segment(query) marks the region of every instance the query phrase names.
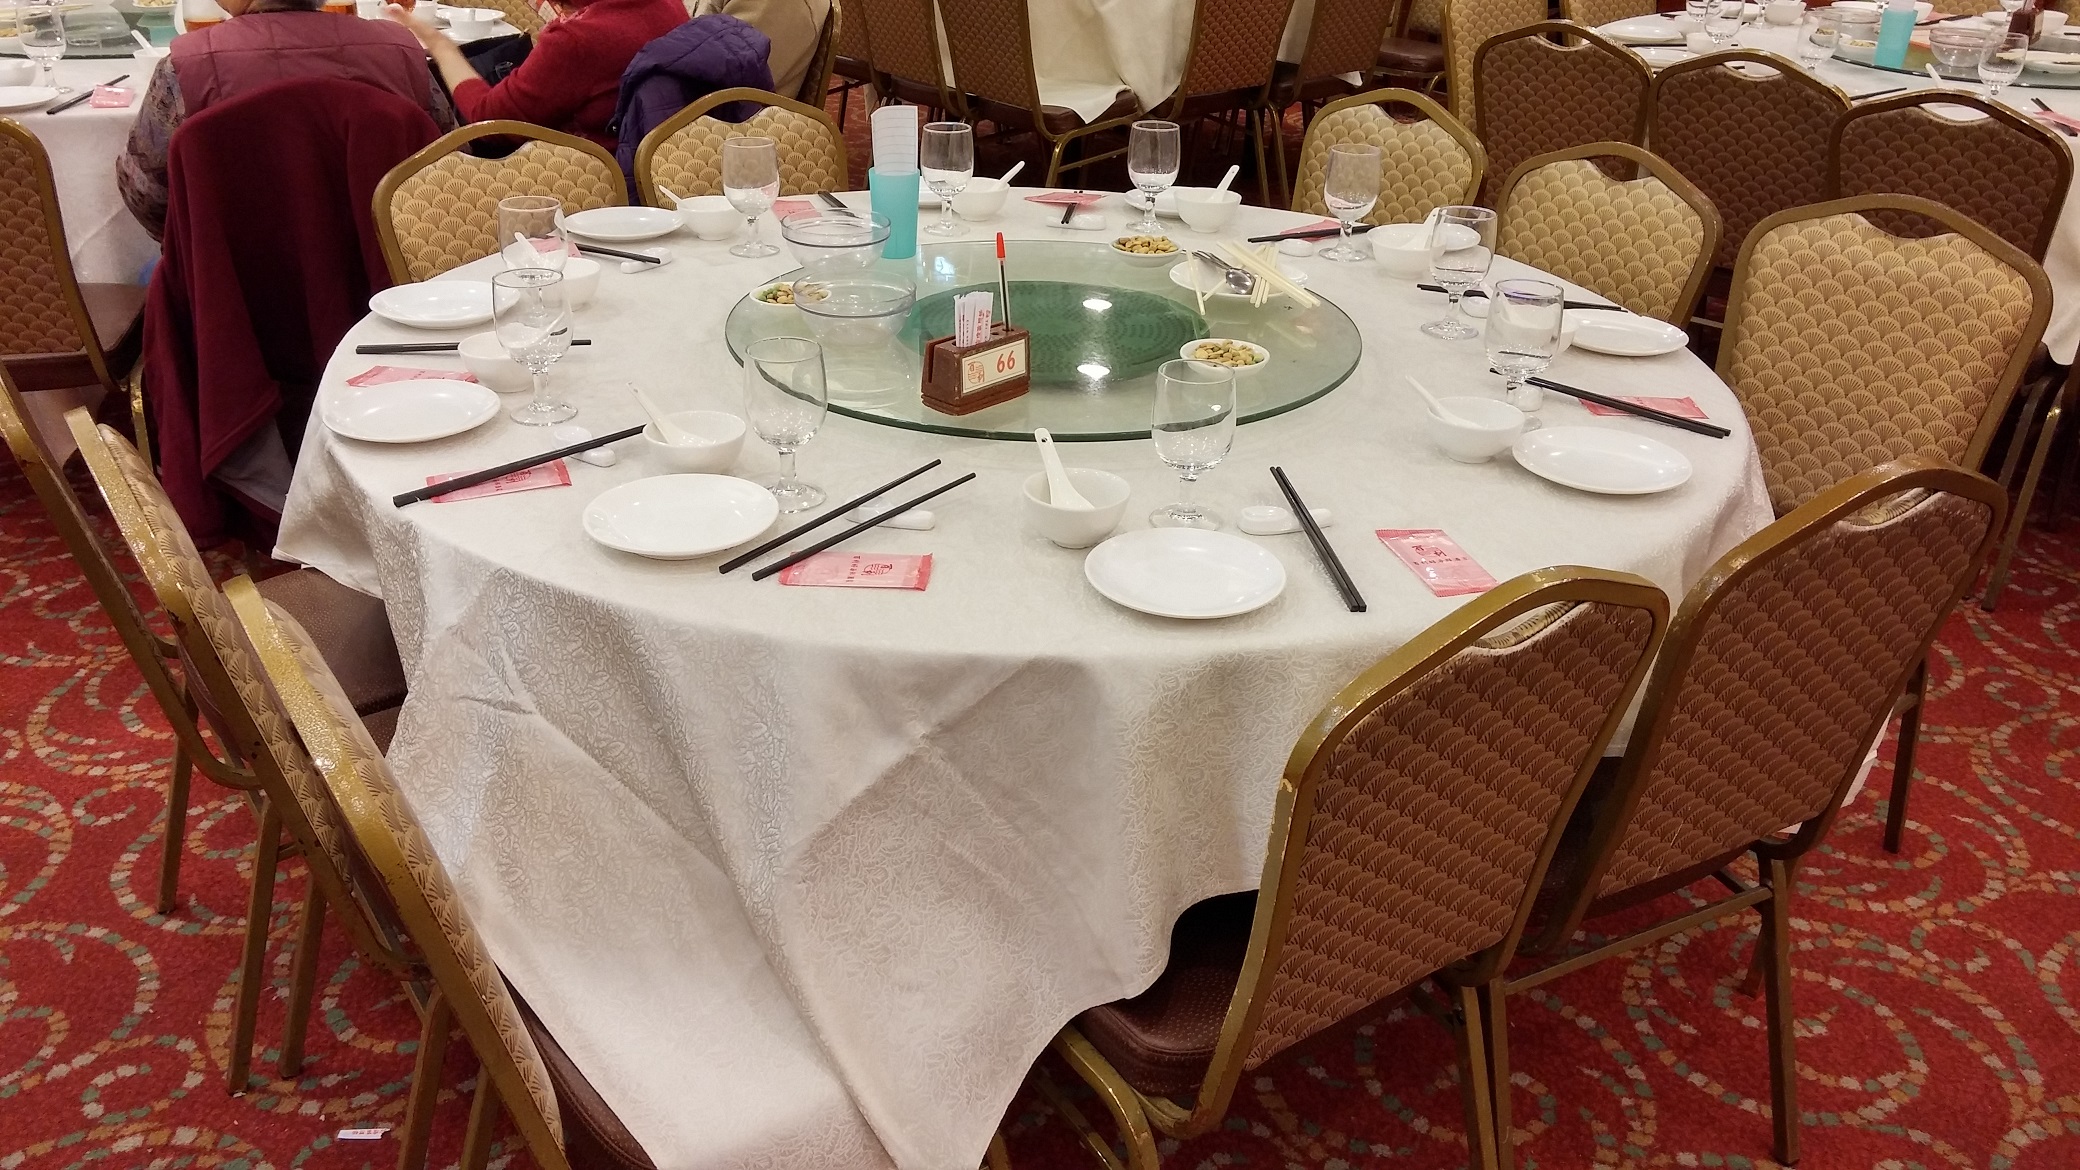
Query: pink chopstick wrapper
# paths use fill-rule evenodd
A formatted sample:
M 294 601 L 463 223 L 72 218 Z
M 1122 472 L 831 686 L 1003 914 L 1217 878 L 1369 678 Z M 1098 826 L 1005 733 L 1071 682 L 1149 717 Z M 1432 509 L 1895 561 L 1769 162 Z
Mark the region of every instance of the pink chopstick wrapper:
M 783 585 L 924 590 L 928 587 L 932 564 L 932 555 L 872 554 L 829 551 L 808 558 L 782 571 L 778 578 Z
M 88 102 L 89 106 L 95 108 L 124 108 L 129 106 L 134 98 L 134 91 L 127 88 L 105 85 L 99 85 L 94 88 Z
M 1060 206 L 1074 204 L 1080 208 L 1089 206 L 1098 202 L 1104 198 L 1104 193 L 1084 192 L 1051 192 L 1038 195 L 1027 196 L 1026 200 L 1030 202 Z
M 776 220 L 783 219 L 792 214 L 812 210 L 812 204 L 806 199 L 778 199 L 771 207 Z
M 377 386 L 406 380 L 453 380 L 469 382 L 476 382 L 477 378 L 469 372 L 378 365 L 346 380 L 347 385 L 357 387 Z
M 1709 417 L 1691 398 L 1613 395 L 1621 400 L 1681 417 L 1702 420 Z M 1591 414 L 1599 416 L 1626 416 L 1627 412 L 1582 399 L 1582 404 Z
M 1443 597 L 1480 593 L 1494 587 L 1498 582 L 1440 529 L 1419 529 L 1415 530 L 1376 530 L 1376 535 L 1436 596 Z
M 431 498 L 433 503 L 449 503 L 498 495 L 571 485 L 571 479 L 567 464 L 562 459 L 519 471 L 445 495 Z M 469 473 L 459 472 L 427 476 L 426 486 L 433 486 Z
M 2080 131 L 2080 118 L 2076 118 L 2053 111 L 2034 111 L 2031 115 L 2040 121 Z

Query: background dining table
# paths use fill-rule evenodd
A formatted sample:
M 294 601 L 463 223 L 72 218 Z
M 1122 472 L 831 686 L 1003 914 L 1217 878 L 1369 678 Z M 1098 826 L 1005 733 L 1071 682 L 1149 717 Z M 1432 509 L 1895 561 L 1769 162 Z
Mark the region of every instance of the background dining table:
M 1479 466 L 1448 461 L 1427 438 L 1409 372 L 1440 393 L 1500 394 L 1480 341 L 1438 342 L 1417 331 L 1444 303 L 1371 263 L 1341 265 L 1310 257 L 1291 262 L 1362 331 L 1364 355 L 1349 380 L 1308 406 L 1239 428 L 1230 458 L 1206 477 L 1200 497 L 1224 514 L 1281 499 L 1266 466 L 1282 465 L 1310 504 L 1334 513 L 1328 533 L 1371 610 L 1349 613 L 1301 535 L 1258 538 L 1289 574 L 1283 596 L 1254 614 L 1212 623 L 1158 619 L 1115 606 L 1084 583 L 1084 552 L 1054 547 L 1021 523 L 1020 484 L 1040 466 L 1034 445 L 898 429 L 833 414 L 801 456 L 802 474 L 840 500 L 936 457 L 945 463 L 918 488 L 973 471 L 979 478 L 936 501 L 933 531 L 872 530 L 843 548 L 935 557 L 926 591 L 797 588 L 716 571 L 722 556 L 670 563 L 610 552 L 585 536 L 580 513 L 606 488 L 661 472 L 639 440 L 624 441 L 611 468 L 571 463 L 571 487 L 395 509 L 392 493 L 552 447 L 549 434 L 503 417 L 445 441 L 388 447 L 338 438 L 322 424 L 324 396 L 378 363 L 458 370 L 455 358 L 357 357 L 354 344 L 428 337 L 370 317 L 330 362 L 289 498 L 278 552 L 386 599 L 412 688 L 389 757 L 501 967 L 663 1170 L 751 1166 L 972 1169 L 1031 1063 L 1062 1024 L 1084 1008 L 1143 991 L 1163 968 L 1171 922 L 1196 900 L 1257 886 L 1277 780 L 1294 738 L 1341 685 L 1465 600 L 1435 597 L 1374 538 L 1375 529 L 1441 527 L 1499 580 L 1552 564 L 1586 564 L 1638 572 L 1678 597 L 1714 559 L 1771 519 L 1753 442 L 1734 395 L 1686 350 L 1635 360 L 1568 351 L 1551 376 L 1610 393 L 1688 396 L 1733 434 L 1717 440 L 1631 418 L 1593 418 L 1571 399 L 1547 404 L 1545 425 L 1585 424 L 1656 437 L 1688 456 L 1693 478 L 1660 496 L 1591 496 L 1535 478 L 1505 456 Z M 673 408 L 743 409 L 723 321 L 737 301 L 795 266 L 787 255 L 744 261 L 681 230 L 670 266 L 628 274 L 609 267 L 575 330 L 596 343 L 570 352 L 551 374 L 597 434 L 641 421 L 630 379 Z M 1128 213 L 1115 196 L 1100 206 L 1113 231 L 1074 231 L 1015 191 L 1003 214 L 950 246 L 923 239 L 917 273 L 941 271 L 945 247 L 978 248 L 1004 230 L 1016 282 L 1024 239 L 1088 241 L 1100 282 Z M 1062 444 L 1068 464 L 1114 471 L 1132 484 L 1124 531 L 1176 496 L 1177 480 L 1143 440 Z M 1236 235 L 1309 223 L 1288 212 L 1242 208 Z M 755 478 L 777 461 L 752 437 L 735 471 Z M 1285 310 L 1278 300 L 1259 310 L 1217 302 L 1214 324 Z M 482 281 L 501 262 L 494 256 L 443 277 Z
M 140 273 L 158 254 L 158 246 L 125 207 L 116 184 L 116 168 L 142 104 L 144 92 L 156 60 L 120 58 L 60 60 L 55 71 L 61 84 L 83 91 L 127 72 L 130 76 L 120 85 L 133 91 L 129 106 L 96 107 L 84 102 L 53 115 L 37 109 L 6 114 L 34 134 L 49 154 L 68 243 L 78 280 L 95 283 L 137 283 Z

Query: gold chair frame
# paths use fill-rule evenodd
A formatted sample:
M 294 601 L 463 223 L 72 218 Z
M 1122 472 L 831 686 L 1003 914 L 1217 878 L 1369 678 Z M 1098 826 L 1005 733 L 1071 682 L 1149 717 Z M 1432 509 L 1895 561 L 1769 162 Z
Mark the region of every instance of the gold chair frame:
M 638 196 L 649 206 L 668 207 L 655 180 L 656 153 L 678 132 L 721 106 L 739 101 L 751 101 L 813 119 L 827 131 L 841 161 L 847 157 L 843 133 L 834 118 L 824 109 L 774 92 L 745 87 L 733 87 L 706 95 L 685 107 L 647 133 L 638 145 L 635 156 L 635 174 Z M 815 194 L 809 191 L 790 190 L 786 178 L 787 163 L 784 158 L 781 162 L 782 196 Z
M 1505 44 L 1524 39 L 1543 41 L 1551 52 L 1557 54 L 1595 54 L 1632 74 L 1640 89 L 1640 100 L 1628 138 L 1601 141 L 1622 141 L 1643 147 L 1647 142 L 1648 115 L 1654 79 L 1653 72 L 1637 54 L 1583 25 L 1566 20 L 1547 20 L 1491 36 L 1475 49 L 1471 70 L 1476 116 L 1486 119 L 1488 87 L 1484 80 L 1488 73 L 1484 66 L 1489 55 Z M 1476 124 L 1485 144 L 1495 137 L 1484 124 Z M 1496 206 L 1501 206 L 1499 191 Z
M 1124 126 L 1143 116 L 1135 100 L 1136 112 L 1080 125 L 1058 135 L 1047 127 L 1038 86 L 1028 4 L 1022 0 L 1003 6 L 998 18 L 991 21 L 990 42 L 1000 51 L 1016 52 L 1022 59 L 1022 76 L 1013 79 L 1022 94 L 985 97 L 968 90 L 961 80 L 998 71 L 973 68 L 976 43 L 960 25 L 972 15 L 971 9 L 949 5 L 939 10 L 949 56 L 953 64 L 955 85 L 961 89 L 964 120 L 988 119 L 1004 127 L 1030 131 L 1049 148 L 1049 163 L 1042 183 L 1053 187 L 1063 171 L 1079 169 L 1126 154 L 1126 146 L 1065 160 L 1069 148 L 1087 138 Z M 962 69 L 963 58 L 970 61 L 971 69 Z
M 1164 118 L 1186 124 L 1214 114 L 1224 115 L 1239 110 L 1244 114 L 1244 131 L 1253 141 L 1260 205 L 1274 206 L 1265 138 L 1275 130 L 1270 125 L 1272 99 L 1276 77 L 1276 40 L 1256 94 L 1236 106 L 1206 108 L 1205 99 L 1216 99 L 1246 87 L 1206 88 L 1191 93 L 1187 87 L 1194 83 L 1194 66 L 1199 62 L 1210 7 L 1219 0 L 1194 0 L 1193 22 L 1177 91 L 1148 112 L 1147 117 Z M 1271 5 L 1283 5 L 1285 16 L 1279 27 L 1283 28 L 1288 21 L 1296 0 L 1262 0 Z
M 1442 105 L 1427 95 L 1406 88 L 1383 88 L 1350 95 L 1324 104 L 1308 127 L 1308 136 L 1303 139 L 1301 163 L 1304 167 L 1307 156 L 1307 143 L 1323 120 L 1342 110 L 1362 106 L 1408 105 L 1452 137 L 1467 154 L 1470 162 L 1470 177 L 1455 204 L 1462 205 L 1472 203 L 1486 174 L 1487 160 L 1485 149 L 1477 137 Z M 1296 170 L 1294 200 L 1298 198 L 1297 189 L 1300 173 Z

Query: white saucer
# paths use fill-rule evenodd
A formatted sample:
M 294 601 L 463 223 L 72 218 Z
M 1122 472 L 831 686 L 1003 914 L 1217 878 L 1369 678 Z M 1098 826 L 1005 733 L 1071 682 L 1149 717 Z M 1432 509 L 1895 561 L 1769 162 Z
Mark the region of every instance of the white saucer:
M 1690 58 L 1694 55 L 1686 48 L 1678 46 L 1634 46 L 1633 51 L 1652 69 L 1657 70 Z
M 1187 270 L 1196 267 L 1199 271 L 1200 288 L 1210 297 L 1248 299 L 1242 294 L 1231 291 L 1226 283 L 1222 272 L 1193 257 L 1171 267 L 1167 273 L 1173 283 L 1189 291 L 1193 289 L 1193 280 Z M 1306 273 L 1282 261 L 1277 265 L 1280 274 L 1296 285 L 1304 287 L 1309 279 Z M 1284 294 L 1274 291 L 1270 295 L 1276 297 Z
M 1086 580 L 1102 595 L 1121 606 L 1158 616 L 1185 619 L 1212 619 L 1246 614 L 1267 604 L 1281 593 L 1287 576 L 1278 557 L 1255 543 L 1224 532 L 1179 528 L 1150 528 L 1121 533 L 1101 543 L 1088 554 L 1084 563 Z
M 1174 190 L 1166 189 L 1155 197 L 1155 211 L 1158 216 L 1175 219 L 1181 219 L 1176 207 Z M 1125 193 L 1122 197 L 1126 205 L 1136 211 L 1146 210 L 1148 206 L 1148 198 L 1144 193 L 1137 189 Z
M 1688 342 L 1688 334 L 1675 326 L 1656 319 L 1618 311 L 1586 311 L 1575 314 L 1576 329 L 1573 344 L 1580 349 L 1616 356 L 1639 357 L 1665 354 L 1684 348 Z
M 1544 427 L 1527 432 L 1511 447 L 1518 464 L 1537 475 L 1564 486 L 1599 494 L 1628 495 L 1653 494 L 1680 486 L 1691 478 L 1692 466 L 1682 454 L 1659 440 L 1615 429 L 1585 426 Z
M 321 393 L 318 404 L 321 419 L 329 429 L 345 437 L 377 443 L 418 443 L 447 437 L 473 429 L 498 413 L 499 403 L 496 393 L 477 383 L 446 379 L 416 379 L 362 387 L 344 386 Z
M 46 105 L 58 96 L 58 90 L 53 87 L 27 86 L 0 87 L 0 111 L 17 111 L 33 109 Z
M 1684 43 L 1684 33 L 1670 16 L 1644 16 L 1614 21 L 1595 30 L 1607 38 L 1620 44 L 1630 46 L 1653 45 L 1680 45 Z
M 481 324 L 491 320 L 493 313 L 491 285 L 486 281 L 456 279 L 431 281 L 394 286 L 374 294 L 369 301 L 369 309 L 383 319 L 412 328 L 429 329 L 455 329 Z
M 611 242 L 631 242 L 648 240 L 669 234 L 680 227 L 681 219 L 676 211 L 644 207 L 603 207 L 566 215 L 562 223 L 570 233 L 596 240 Z
M 740 478 L 709 474 L 676 474 L 643 478 L 605 491 L 588 505 L 581 518 L 586 535 L 610 548 L 656 559 L 692 559 L 750 541 L 767 530 L 779 514 L 777 500 L 763 487 Z

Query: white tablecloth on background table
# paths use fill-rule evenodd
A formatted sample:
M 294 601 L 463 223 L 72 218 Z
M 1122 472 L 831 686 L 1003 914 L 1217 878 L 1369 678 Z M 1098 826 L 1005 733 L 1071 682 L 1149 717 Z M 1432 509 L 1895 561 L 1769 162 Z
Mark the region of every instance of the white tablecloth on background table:
M 1659 497 L 1599 497 L 1552 486 L 1513 465 L 1450 463 L 1424 437 L 1409 371 L 1440 392 L 1500 393 L 1479 341 L 1439 342 L 1417 332 L 1443 301 L 1365 266 L 1305 259 L 1316 288 L 1359 323 L 1367 352 L 1351 380 L 1313 404 L 1239 429 L 1231 458 L 1205 478 L 1201 498 L 1224 514 L 1280 499 L 1265 467 L 1282 463 L 1311 504 L 1334 511 L 1330 534 L 1372 610 L 1347 613 L 1301 535 L 1261 538 L 1290 574 L 1284 596 L 1253 615 L 1207 624 L 1147 618 L 1104 601 L 1082 579 L 1083 552 L 1058 549 L 1023 528 L 1017 494 L 1038 463 L 1031 444 L 943 437 L 833 415 L 801 457 L 802 474 L 840 499 L 939 456 L 918 490 L 972 470 L 980 478 L 935 501 L 936 531 L 872 531 L 848 548 L 935 554 L 927 592 L 793 588 L 715 572 L 719 558 L 659 563 L 606 551 L 582 534 L 579 514 L 602 489 L 660 471 L 632 439 L 612 469 L 572 462 L 573 488 L 396 510 L 388 498 L 436 473 L 474 469 L 546 448 L 548 435 L 504 419 L 433 445 L 381 447 L 337 439 L 312 418 L 278 550 L 387 599 L 412 686 L 390 757 L 502 967 L 662 1168 L 899 1166 L 970 1170 L 1033 1059 L 1075 1012 L 1143 990 L 1163 968 L 1171 921 L 1195 900 L 1257 885 L 1277 779 L 1294 738 L 1338 687 L 1464 600 L 1435 598 L 1372 537 L 1374 528 L 1443 527 L 1500 580 L 1549 564 L 1589 564 L 1639 572 L 1677 596 L 1719 555 L 1770 519 L 1750 432 L 1730 391 L 1687 351 L 1639 361 L 1568 352 L 1553 376 L 1611 392 L 1690 396 L 1735 434 L 1721 441 L 1553 401 L 1543 418 L 1648 433 L 1688 454 L 1696 475 Z M 609 269 L 577 329 L 598 344 L 573 350 L 553 374 L 597 432 L 640 420 L 623 384 L 632 377 L 672 407 L 740 410 L 739 370 L 723 343 L 724 316 L 737 299 L 794 266 L 786 255 L 745 262 L 681 232 L 672 266 L 633 275 Z M 1064 445 L 1067 461 L 1123 474 L 1135 491 L 1122 528 L 1140 528 L 1177 486 L 1145 441 Z M 1014 196 L 999 224 L 969 234 L 1105 242 Z M 381 362 L 455 368 L 454 359 L 357 358 L 351 343 L 426 337 L 369 319 L 327 369 L 325 388 Z M 1289 213 L 1244 208 L 1235 228 L 1257 233 L 1305 221 Z M 736 470 L 757 477 L 776 465 L 754 436 Z
M 142 268 L 158 254 L 158 246 L 130 214 L 116 186 L 116 168 L 142 104 L 146 84 L 157 61 L 113 58 L 61 60 L 55 69 L 61 84 L 83 90 L 127 72 L 131 75 L 122 85 L 133 90 L 133 102 L 126 108 L 93 108 L 86 102 L 54 115 L 35 110 L 5 114 L 34 133 L 50 156 L 69 247 L 78 280 L 96 283 L 135 283 Z

